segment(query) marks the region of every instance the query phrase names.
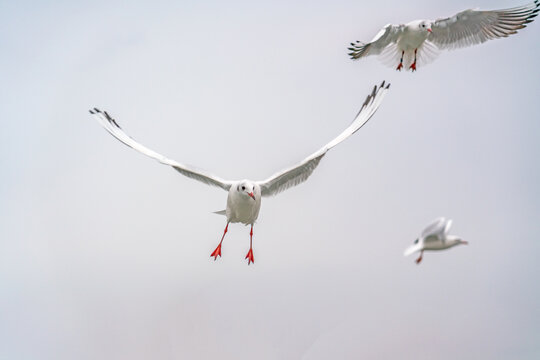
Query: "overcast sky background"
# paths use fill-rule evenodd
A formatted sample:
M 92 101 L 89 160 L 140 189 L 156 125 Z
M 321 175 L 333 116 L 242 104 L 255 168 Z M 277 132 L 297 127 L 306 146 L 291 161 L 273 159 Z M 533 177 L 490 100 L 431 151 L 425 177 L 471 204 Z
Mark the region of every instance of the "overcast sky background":
M 1 132 L 0 145 L 0 359 L 306 359 L 537 359 L 540 355 L 540 287 L 538 282 L 540 245 L 540 123 L 537 110 L 540 92 L 540 25 L 537 20 L 513 37 L 443 54 L 416 73 L 399 73 L 382 65 L 375 57 L 352 63 L 346 54 L 349 41 L 371 39 L 384 24 L 448 16 L 467 8 L 499 9 L 521 5 L 518 0 L 394 1 L 273 1 L 140 2 L 0 1 Z M 254 266 L 243 259 L 249 248 L 249 226 L 231 225 L 223 246 L 223 257 L 215 262 L 208 257 L 219 242 L 226 219 L 211 213 L 225 207 L 227 193 L 194 181 L 126 147 L 106 133 L 87 112 L 94 105 L 110 112 L 128 133 L 143 144 L 178 161 L 192 164 L 228 179 L 262 179 L 303 159 L 343 130 L 353 118 L 371 87 L 385 79 L 393 86 L 373 119 L 351 138 L 330 151 L 308 181 L 273 198 L 264 198 L 254 233 Z M 452 232 L 471 244 L 427 255 L 419 267 L 401 254 L 425 226 L 439 215 L 454 219 Z

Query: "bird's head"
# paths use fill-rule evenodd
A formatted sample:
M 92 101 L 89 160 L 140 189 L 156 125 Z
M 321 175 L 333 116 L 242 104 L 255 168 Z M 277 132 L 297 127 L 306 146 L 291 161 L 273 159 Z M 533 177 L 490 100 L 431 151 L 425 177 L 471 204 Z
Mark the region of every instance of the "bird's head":
M 257 184 L 255 184 L 249 181 L 245 180 L 238 183 L 236 188 L 237 192 L 243 196 L 249 197 L 253 199 L 254 200 L 260 195 L 260 191 L 256 185 Z
M 423 31 L 427 32 L 429 34 L 433 33 L 432 32 L 432 24 L 430 21 L 426 20 L 419 22 L 419 28 Z
M 447 237 L 447 241 L 453 244 L 452 246 L 461 245 L 468 245 L 468 241 L 466 241 L 456 236 L 448 235 Z

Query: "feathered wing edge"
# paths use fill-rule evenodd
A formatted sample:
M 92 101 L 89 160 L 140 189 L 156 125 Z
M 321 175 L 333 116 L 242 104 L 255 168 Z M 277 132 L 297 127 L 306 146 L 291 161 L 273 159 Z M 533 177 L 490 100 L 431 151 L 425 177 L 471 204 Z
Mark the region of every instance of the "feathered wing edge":
M 447 224 L 448 220 L 444 217 L 438 217 L 438 218 L 434 220 L 422 231 L 421 236 L 423 238 L 433 235 L 434 235 L 438 236 L 444 232 L 445 225 Z
M 171 166 L 180 173 L 188 177 L 199 181 L 209 185 L 216 186 L 228 191 L 233 181 L 228 181 L 190 166 L 181 164 L 162 155 L 142 145 L 126 134 L 114 119 L 105 111 L 95 108 L 89 111 L 108 132 L 118 140 L 124 144 L 138 151 L 143 154 L 156 160 L 163 164 Z
M 386 24 L 375 36 L 369 43 L 365 43 L 358 41 L 350 43 L 349 51 L 352 51 L 348 54 L 354 61 L 369 55 L 378 55 L 387 47 L 396 43 L 398 36 L 403 29 L 403 25 Z
M 450 229 L 452 225 L 453 221 L 452 219 L 448 219 L 446 222 L 443 233 L 445 236 L 448 235 Z
M 348 53 L 352 60 L 357 60 L 364 56 L 370 55 L 369 54 L 369 49 L 371 44 L 369 43 L 364 43 L 360 41 L 356 40 L 358 41 L 349 44 L 352 46 L 347 49 L 352 52 Z
M 441 19 L 437 19 L 432 26 L 433 32 L 430 39 L 435 45 L 442 49 L 450 50 L 482 43 L 492 39 L 503 38 L 516 33 L 534 20 L 540 11 L 540 0 L 536 0 L 526 5 L 507 9 L 486 11 L 466 10 L 448 18 Z M 466 24 L 465 21 L 472 17 L 476 17 L 478 21 Z
M 328 150 L 335 146 L 356 132 L 371 118 L 378 108 L 391 84 L 385 85 L 384 80 L 380 86 L 375 86 L 371 94 L 367 96 L 360 110 L 351 124 L 339 135 L 323 147 L 308 157 L 298 164 L 275 174 L 263 181 L 257 182 L 261 188 L 262 196 L 273 196 L 289 188 L 299 184 L 307 180 L 317 166 Z

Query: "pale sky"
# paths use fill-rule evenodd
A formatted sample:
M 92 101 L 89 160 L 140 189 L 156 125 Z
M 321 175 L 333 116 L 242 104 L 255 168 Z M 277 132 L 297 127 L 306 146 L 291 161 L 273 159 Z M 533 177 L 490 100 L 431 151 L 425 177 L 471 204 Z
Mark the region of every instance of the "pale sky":
M 347 57 L 347 43 L 356 40 L 369 41 L 384 24 L 450 16 L 466 8 L 499 9 L 524 4 L 511 0 L 401 1 L 337 1 L 77 2 L 0 1 L 0 45 L 2 130 L 0 140 L 0 359 L 418 359 L 536 359 L 540 357 L 540 288 L 539 284 L 540 226 L 540 123 L 537 110 L 540 96 L 540 22 L 536 21 L 512 37 L 443 54 L 416 73 L 399 73 L 382 65 L 374 56 L 354 63 Z M 265 198 L 254 231 L 254 266 L 243 259 L 249 248 L 249 227 L 232 224 L 223 245 L 223 257 L 214 262 L 209 256 L 220 240 L 226 218 L 211 213 L 225 208 L 227 193 L 187 178 L 125 146 L 107 134 L 87 112 L 92 106 L 107 110 L 137 141 L 177 161 L 195 165 L 227 179 L 263 179 L 312 153 L 348 126 L 372 86 L 386 80 L 393 84 L 375 117 L 362 129 L 328 153 L 308 181 L 272 198 Z M 426 225 L 440 215 L 455 220 L 451 231 L 471 244 L 438 253 L 426 253 L 420 267 L 402 253 Z

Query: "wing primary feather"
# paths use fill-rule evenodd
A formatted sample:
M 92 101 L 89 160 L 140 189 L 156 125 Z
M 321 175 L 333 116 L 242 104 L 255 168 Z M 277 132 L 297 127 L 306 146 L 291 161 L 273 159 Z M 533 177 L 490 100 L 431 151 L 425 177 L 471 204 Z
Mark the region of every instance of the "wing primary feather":
M 307 180 L 326 153 L 329 150 L 346 139 L 360 129 L 373 115 L 377 110 L 385 95 L 389 88 L 389 83 L 386 87 L 384 80 L 379 87 L 375 86 L 364 102 L 359 112 L 352 123 L 336 137 L 324 146 L 306 158 L 298 164 L 277 173 L 265 180 L 258 182 L 263 196 L 271 196 L 279 193 L 291 187 L 299 184 Z
M 143 154 L 156 160 L 163 164 L 168 165 L 187 177 L 194 179 L 209 185 L 216 186 L 228 191 L 233 182 L 222 179 L 191 166 L 185 165 L 168 158 L 142 145 L 126 134 L 121 128 L 114 118 L 111 117 L 106 111 L 102 111 L 97 108 L 95 108 L 89 112 L 97 118 L 98 122 L 113 136 L 123 144 L 138 151 Z
M 389 46 L 397 42 L 400 34 L 403 30 L 403 25 L 399 25 L 387 24 L 380 30 L 370 42 L 364 43 L 358 40 L 352 43 L 350 48 L 347 49 L 352 52 L 348 53 L 351 59 L 356 60 L 369 55 L 379 55 Z
M 348 53 L 348 55 L 352 58 L 350 59 L 356 60 L 360 59 L 362 56 L 366 55 L 370 47 L 370 44 L 365 44 L 359 41 L 356 41 L 356 45 L 355 43 L 351 43 L 352 48 L 351 46 L 347 49 L 352 52 Z
M 441 19 L 436 20 L 432 27 L 433 31 L 429 41 L 444 49 L 453 49 L 472 45 L 482 43 L 488 40 L 507 37 L 526 27 L 527 24 L 531 23 L 540 11 L 540 1 L 536 0 L 528 5 L 506 9 L 486 11 L 470 10 L 463 11 L 449 18 Z

